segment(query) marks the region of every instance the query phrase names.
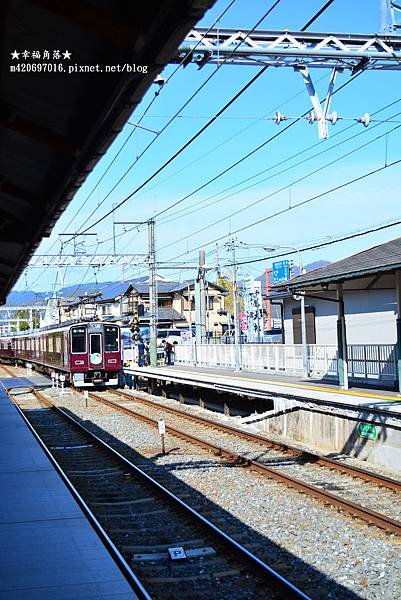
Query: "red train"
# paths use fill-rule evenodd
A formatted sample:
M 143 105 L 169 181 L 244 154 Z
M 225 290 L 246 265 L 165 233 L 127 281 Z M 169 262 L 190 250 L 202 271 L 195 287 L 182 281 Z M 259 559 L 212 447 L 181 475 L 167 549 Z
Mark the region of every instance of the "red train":
M 0 359 L 10 361 L 29 362 L 35 365 L 36 369 L 45 373 L 57 372 L 65 375 L 67 381 L 76 387 L 111 386 L 117 386 L 119 373 L 122 367 L 120 329 L 118 325 L 111 323 L 92 321 L 62 325 L 40 330 L 15 334 L 0 337 Z

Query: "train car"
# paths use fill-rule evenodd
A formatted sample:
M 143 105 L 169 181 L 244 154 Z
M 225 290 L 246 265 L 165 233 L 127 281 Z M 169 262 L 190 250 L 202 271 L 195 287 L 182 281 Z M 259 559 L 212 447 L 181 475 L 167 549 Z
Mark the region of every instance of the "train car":
M 119 326 L 113 323 L 92 321 L 88 322 L 80 322 L 29 332 L 20 333 L 0 338 L 0 359 L 34 364 L 36 369 L 45 373 L 58 372 L 64 374 L 67 381 L 76 387 L 117 386 L 119 373 L 122 367 L 120 330 Z
M 0 357 L 4 362 L 11 363 L 15 362 L 15 346 L 14 339 L 9 337 L 0 337 Z

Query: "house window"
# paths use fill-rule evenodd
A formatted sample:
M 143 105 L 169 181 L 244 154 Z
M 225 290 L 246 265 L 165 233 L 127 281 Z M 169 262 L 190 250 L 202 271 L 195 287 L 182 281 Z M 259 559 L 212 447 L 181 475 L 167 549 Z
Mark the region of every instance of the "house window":
M 158 301 L 158 305 L 159 307 L 170 308 L 172 307 L 172 299 L 170 298 L 166 298 L 168 299 L 159 299 Z

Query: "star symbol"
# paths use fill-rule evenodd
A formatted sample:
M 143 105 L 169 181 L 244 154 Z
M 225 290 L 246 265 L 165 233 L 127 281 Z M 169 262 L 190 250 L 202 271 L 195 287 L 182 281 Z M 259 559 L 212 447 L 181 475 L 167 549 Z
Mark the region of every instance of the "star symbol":
M 12 59 L 19 59 L 19 55 L 20 53 L 15 50 L 15 51 L 11 53 Z
M 70 53 L 67 49 L 66 51 L 62 53 L 65 60 L 66 59 L 70 59 L 71 57 L 71 51 Z

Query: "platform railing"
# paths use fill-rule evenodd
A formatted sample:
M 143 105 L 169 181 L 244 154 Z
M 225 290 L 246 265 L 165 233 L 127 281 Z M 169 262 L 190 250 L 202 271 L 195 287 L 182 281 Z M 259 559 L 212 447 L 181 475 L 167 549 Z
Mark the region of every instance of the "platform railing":
M 240 349 L 240 364 L 243 369 L 260 372 L 273 372 L 277 374 L 283 374 L 299 376 L 304 374 L 303 351 L 301 344 L 241 344 Z M 397 378 L 396 347 L 391 344 L 359 344 L 357 345 L 348 345 L 348 369 L 349 377 L 364 382 L 376 381 L 384 383 L 395 382 Z M 175 364 L 196 364 L 200 366 L 222 368 L 235 368 L 235 346 L 230 344 L 195 345 L 194 352 L 190 345 L 178 345 L 175 349 Z M 338 375 L 338 350 L 336 345 L 307 345 L 307 363 L 308 373 L 312 376 L 320 378 L 336 379 Z

